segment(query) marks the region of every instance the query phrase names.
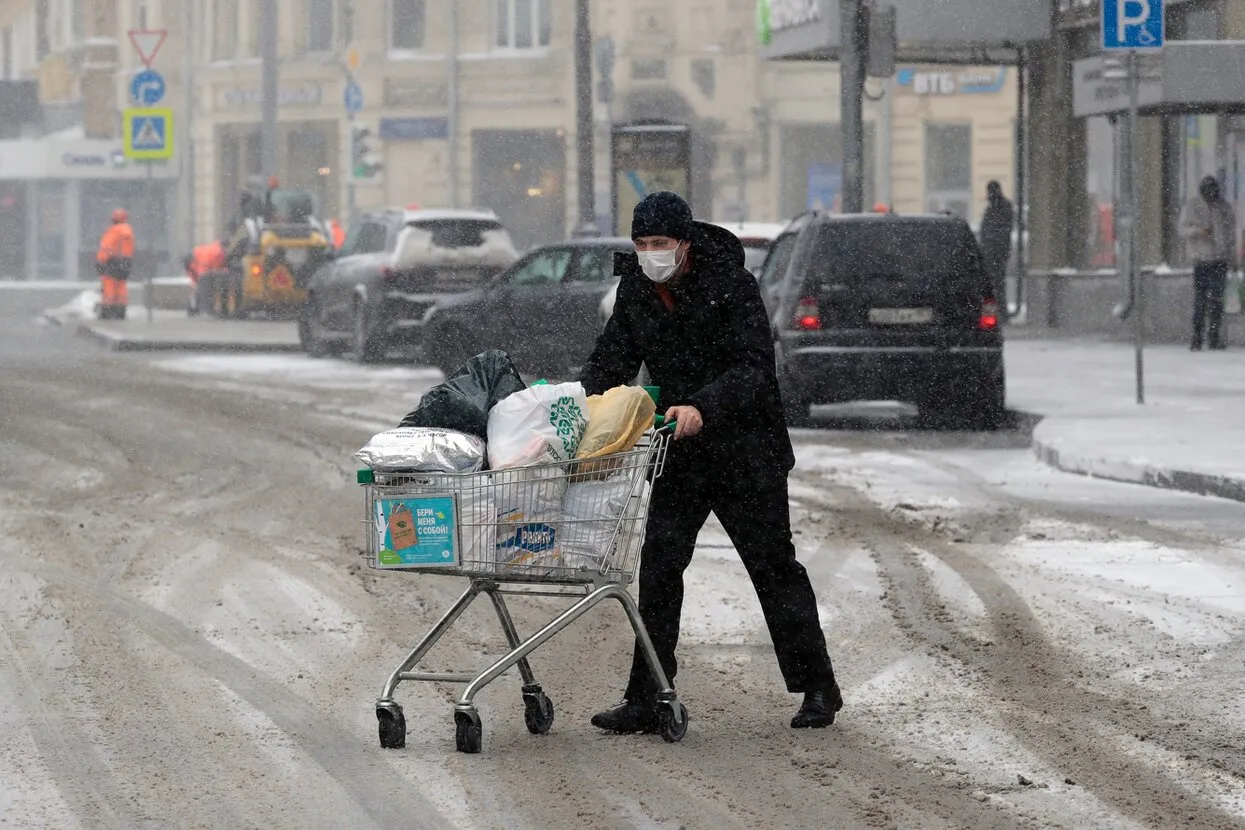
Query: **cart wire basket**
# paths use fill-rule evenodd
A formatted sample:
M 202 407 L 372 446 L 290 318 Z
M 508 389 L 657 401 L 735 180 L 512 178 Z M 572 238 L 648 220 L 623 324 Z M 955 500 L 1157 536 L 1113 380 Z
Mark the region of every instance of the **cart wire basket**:
M 393 698 L 401 682 L 419 681 L 466 684 L 454 704 L 456 749 L 469 753 L 481 752 L 483 727 L 473 699 L 487 685 L 516 665 L 521 675 L 526 728 L 533 734 L 547 734 L 554 720 L 553 703 L 536 680 L 527 656 L 602 601 L 615 599 L 623 606 L 658 688 L 660 734 L 669 743 L 683 739 L 688 718 L 658 660 L 628 585 L 633 580 L 644 539 L 652 482 L 661 475 L 672 424 L 649 430 L 632 450 L 603 457 L 462 474 L 358 472 L 366 497 L 364 558 L 375 569 L 466 577 L 469 586 L 390 675 L 375 706 L 381 747 L 405 747 L 406 725 L 402 708 Z M 480 672 L 415 670 L 429 650 L 444 636 L 473 601 L 483 593 L 491 599 L 510 651 Z M 576 601 L 528 638 L 520 637 L 505 601 L 506 595 L 570 597 Z

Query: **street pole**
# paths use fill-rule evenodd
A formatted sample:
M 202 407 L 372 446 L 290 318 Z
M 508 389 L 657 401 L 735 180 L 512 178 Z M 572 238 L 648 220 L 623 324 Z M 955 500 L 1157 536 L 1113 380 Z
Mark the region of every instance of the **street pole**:
M 156 242 L 154 234 L 149 232 L 148 250 L 151 254 L 145 268 L 144 301 L 148 324 L 152 323 L 154 315 L 153 278 L 155 267 Z M 145 215 L 153 220 L 156 215 L 157 209 L 154 203 L 152 161 L 144 161 L 146 175 L 144 189 Z M 152 220 L 151 225 L 156 224 Z
M 843 158 L 842 181 L 842 213 L 863 213 L 864 190 L 863 173 L 864 164 L 863 113 L 864 71 L 867 48 L 867 33 L 863 0 L 840 0 L 841 44 L 840 66 L 841 82 L 840 103 Z
M 277 175 L 278 155 L 277 149 L 278 139 L 277 127 L 278 121 L 278 21 L 277 0 L 259 0 L 260 42 L 262 73 L 261 173 L 266 178 Z
M 450 2 L 449 18 L 450 45 L 447 102 L 448 117 L 447 132 L 447 161 L 449 184 L 449 200 L 451 208 L 459 208 L 459 190 L 460 192 L 458 149 L 459 121 L 459 55 L 460 43 L 458 2 Z
M 180 208 L 182 212 L 181 251 L 188 252 L 194 247 L 196 237 L 193 129 L 195 74 L 195 59 L 194 12 L 196 4 L 193 0 L 184 0 L 182 7 L 181 35 L 182 39 L 182 107 L 179 148 L 180 162 Z
M 346 174 L 347 178 L 347 210 L 346 215 L 349 228 L 353 229 L 356 223 L 357 201 L 356 180 L 355 176 L 353 152 L 354 130 L 354 117 L 353 113 L 347 113 L 348 130 Z
M 596 226 L 595 194 L 593 98 L 592 77 L 592 47 L 589 0 L 576 0 L 575 41 L 576 134 L 578 183 L 579 227 Z
M 1129 50 L 1126 57 L 1127 63 L 1126 73 L 1129 99 L 1127 133 L 1127 154 L 1125 159 L 1126 205 L 1125 225 L 1127 232 L 1124 254 L 1129 282 L 1134 292 L 1134 304 L 1133 308 L 1136 398 L 1137 404 L 1145 404 L 1144 387 L 1145 296 L 1144 279 L 1137 264 L 1138 256 L 1137 234 L 1138 216 L 1137 180 L 1138 166 L 1139 74 L 1137 51 Z

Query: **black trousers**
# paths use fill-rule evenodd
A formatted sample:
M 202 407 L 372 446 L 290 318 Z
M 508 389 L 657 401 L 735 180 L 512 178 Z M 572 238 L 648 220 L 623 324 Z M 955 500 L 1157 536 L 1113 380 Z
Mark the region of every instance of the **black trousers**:
M 1226 261 L 1195 262 L 1193 273 L 1194 291 L 1192 344 L 1199 347 L 1203 341 L 1203 332 L 1205 326 L 1205 338 L 1213 349 L 1221 344 L 1221 326 L 1224 307 L 1224 296 L 1229 265 Z
M 1006 281 L 1007 267 L 1010 256 L 1010 252 L 986 252 L 983 256 L 983 266 L 991 285 L 994 297 L 1001 311 L 1005 311 L 1007 307 L 1007 288 Z M 1000 316 L 1006 317 L 1006 313 Z
M 762 491 L 718 481 L 698 481 L 679 474 L 670 467 L 655 483 L 639 572 L 639 609 L 662 666 L 672 683 L 677 670 L 676 652 L 684 594 L 683 575 L 692 558 L 697 537 L 710 512 L 716 514 L 738 552 L 756 590 L 788 691 L 803 692 L 829 686 L 835 679 L 820 623 L 815 596 L 805 568 L 797 561 L 790 526 L 788 490 L 785 478 Z M 637 644 L 625 699 L 633 701 L 656 691 L 650 671 Z

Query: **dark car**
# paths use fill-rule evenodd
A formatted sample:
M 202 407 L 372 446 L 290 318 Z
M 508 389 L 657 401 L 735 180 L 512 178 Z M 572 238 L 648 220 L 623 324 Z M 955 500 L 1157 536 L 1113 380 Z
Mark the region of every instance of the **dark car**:
M 835 215 L 815 213 L 798 218 L 775 243 L 761 272 L 763 291 L 775 330 L 777 367 L 790 417 L 797 422 L 808 419 L 810 405 L 861 400 L 894 400 L 916 404 L 925 423 L 995 429 L 1005 418 L 1005 380 L 998 304 L 982 266 L 980 250 L 971 229 L 962 219 L 943 215 Z
M 580 238 L 533 249 L 481 289 L 443 300 L 426 317 L 425 361 L 449 374 L 469 358 L 489 348 L 507 351 L 522 372 L 556 377 L 576 368 L 586 359 L 602 329 L 597 310 L 603 296 L 615 283 L 613 259 L 614 252 L 634 252 L 634 243 L 628 238 Z
M 518 255 L 504 226 L 492 211 L 448 209 L 395 209 L 366 214 L 354 225 L 335 260 L 318 270 L 307 285 L 308 298 L 299 322 L 299 337 L 305 351 L 313 356 L 350 350 L 359 362 L 375 362 L 394 349 L 419 347 L 426 313 L 438 300 L 482 285 L 516 260 Z

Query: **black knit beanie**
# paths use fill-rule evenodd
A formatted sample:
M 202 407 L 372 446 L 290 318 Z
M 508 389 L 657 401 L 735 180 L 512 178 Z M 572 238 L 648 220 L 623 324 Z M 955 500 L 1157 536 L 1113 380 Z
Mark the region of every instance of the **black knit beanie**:
M 684 199 L 674 192 L 660 191 L 645 196 L 636 206 L 633 213 L 631 235 L 633 239 L 654 236 L 664 236 L 679 240 L 690 240 L 694 222 L 691 208 Z

